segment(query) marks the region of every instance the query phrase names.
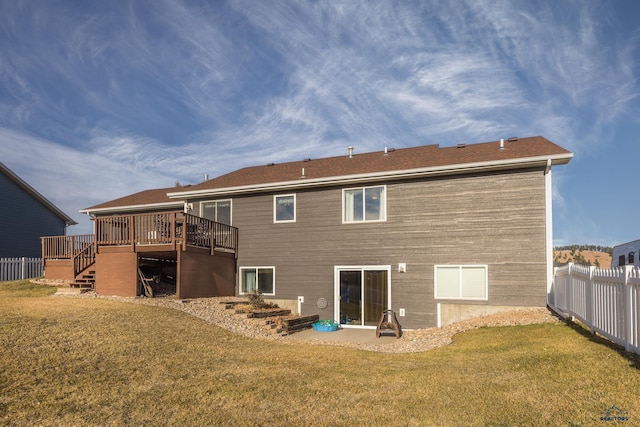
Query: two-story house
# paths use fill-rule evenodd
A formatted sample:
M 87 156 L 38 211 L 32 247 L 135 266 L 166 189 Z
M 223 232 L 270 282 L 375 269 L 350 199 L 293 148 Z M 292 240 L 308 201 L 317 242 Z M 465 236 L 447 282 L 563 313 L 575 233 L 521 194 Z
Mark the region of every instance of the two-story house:
M 11 257 L 39 257 L 42 251 L 40 236 L 66 234 L 67 227 L 77 223 L 5 165 L 0 163 L 0 211 L 0 258 Z
M 164 218 L 149 217 L 135 227 L 140 238 L 135 250 L 153 251 L 153 257 L 176 262 L 177 297 L 245 294 L 256 291 L 284 306 L 300 307 L 302 314 L 319 314 L 321 318 L 339 320 L 344 327 L 374 327 L 383 309 L 394 309 L 403 328 L 433 327 L 468 317 L 516 307 L 545 306 L 552 275 L 552 211 L 551 166 L 569 163 L 573 154 L 540 136 L 442 148 L 434 145 L 360 153 L 351 148 L 342 156 L 249 167 L 192 186 L 146 191 L 83 210 L 96 218 L 96 240 L 115 244 L 114 226 L 129 237 L 133 232 L 127 215 L 147 215 L 151 212 L 168 212 Z M 117 278 L 137 265 L 144 253 L 131 250 L 127 236 L 120 246 L 98 246 L 96 265 L 96 292 L 136 295 L 135 276 L 128 272 L 126 281 Z M 168 246 L 156 245 L 159 234 L 165 235 Z M 104 268 L 110 270 L 101 277 L 100 255 L 105 257 Z M 205 242 L 196 248 L 193 242 L 199 238 Z

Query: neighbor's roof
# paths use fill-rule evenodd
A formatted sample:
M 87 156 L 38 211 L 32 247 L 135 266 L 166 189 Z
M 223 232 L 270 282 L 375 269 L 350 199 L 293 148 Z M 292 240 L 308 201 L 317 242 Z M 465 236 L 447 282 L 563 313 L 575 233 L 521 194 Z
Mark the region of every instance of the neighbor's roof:
M 353 157 L 347 155 L 332 157 L 243 168 L 196 185 L 148 190 L 88 208 L 81 211 L 85 213 L 118 211 L 157 207 L 180 206 L 183 200 L 194 197 L 221 196 L 254 192 L 302 188 L 397 179 L 456 174 L 483 171 L 513 169 L 537 166 L 548 166 L 567 163 L 574 157 L 572 153 L 540 136 L 506 140 L 502 150 L 498 141 L 476 144 L 460 144 L 456 146 L 439 148 L 437 144 L 414 147 L 367 153 L 354 152 Z
M 4 174 L 16 184 L 46 207 L 64 221 L 68 225 L 75 225 L 78 223 L 67 215 L 22 179 L 1 162 L 0 163 L 0 172 Z
M 512 169 L 546 165 L 549 160 L 549 166 L 568 163 L 573 156 L 571 152 L 540 136 L 506 140 L 501 150 L 499 141 L 476 144 L 460 144 L 456 146 L 440 148 L 436 145 L 430 145 L 384 151 L 365 153 L 354 153 L 353 158 L 346 155 L 336 157 L 316 159 L 308 159 L 300 161 L 244 168 L 190 187 L 170 193 L 170 198 L 181 198 L 237 194 L 250 192 L 289 189 L 372 181 L 383 179 L 403 179 L 412 177 L 442 175 L 489 170 Z

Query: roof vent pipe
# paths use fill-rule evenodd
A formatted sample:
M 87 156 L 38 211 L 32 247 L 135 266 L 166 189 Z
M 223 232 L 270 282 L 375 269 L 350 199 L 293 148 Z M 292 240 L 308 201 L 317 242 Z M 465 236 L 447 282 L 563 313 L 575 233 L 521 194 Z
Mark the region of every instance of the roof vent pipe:
M 205 173 L 204 176 L 204 181 L 208 181 L 209 177 L 207 173 Z
M 349 158 L 353 158 L 353 150 L 354 150 L 353 146 L 349 146 L 348 149 L 349 154 Z
M 388 147 L 385 146 L 384 149 L 384 155 L 388 155 Z
M 504 140 L 502 137 L 500 140 L 500 149 L 503 150 L 504 150 Z

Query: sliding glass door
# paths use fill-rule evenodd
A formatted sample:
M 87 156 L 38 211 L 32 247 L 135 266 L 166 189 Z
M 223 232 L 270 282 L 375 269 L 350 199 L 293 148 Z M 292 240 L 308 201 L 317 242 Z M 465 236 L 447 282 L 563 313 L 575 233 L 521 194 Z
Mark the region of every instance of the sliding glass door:
M 336 296 L 339 303 L 335 305 L 337 317 L 343 326 L 366 326 L 375 327 L 383 311 L 390 308 L 390 266 L 363 266 L 361 267 L 336 267 L 335 279 L 336 283 Z

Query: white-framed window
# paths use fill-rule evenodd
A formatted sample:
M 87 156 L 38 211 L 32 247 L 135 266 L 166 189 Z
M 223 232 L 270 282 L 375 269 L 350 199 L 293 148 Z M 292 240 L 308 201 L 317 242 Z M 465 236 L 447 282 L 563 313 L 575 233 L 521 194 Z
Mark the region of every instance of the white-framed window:
M 246 294 L 256 292 L 258 292 L 264 295 L 275 295 L 275 267 L 240 267 L 240 294 Z
M 435 273 L 434 284 L 435 282 L 435 298 L 439 299 L 488 300 L 488 265 L 436 265 L 434 269 Z
M 274 195 L 274 222 L 296 222 L 296 194 L 288 194 L 286 195 Z
M 386 221 L 386 186 L 373 186 L 371 187 L 364 187 L 347 189 L 343 189 L 343 223 L 365 222 L 374 221 Z
M 225 200 L 205 201 L 200 203 L 200 216 L 223 224 L 232 225 L 232 203 L 230 199 Z

